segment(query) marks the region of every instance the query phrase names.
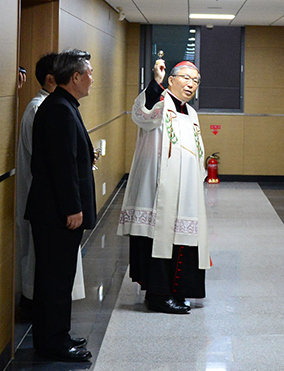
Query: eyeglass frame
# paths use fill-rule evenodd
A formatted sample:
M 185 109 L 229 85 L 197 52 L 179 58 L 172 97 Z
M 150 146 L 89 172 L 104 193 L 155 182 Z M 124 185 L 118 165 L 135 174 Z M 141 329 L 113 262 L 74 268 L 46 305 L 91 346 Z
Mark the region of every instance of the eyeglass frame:
M 190 82 L 190 79 L 195 85 L 199 85 L 200 83 L 200 79 L 196 78 L 193 78 L 186 74 L 182 75 L 177 74 L 175 75 L 170 75 L 174 77 L 180 76 L 178 77 L 180 77 L 186 82 Z M 187 77 L 189 78 L 186 78 Z

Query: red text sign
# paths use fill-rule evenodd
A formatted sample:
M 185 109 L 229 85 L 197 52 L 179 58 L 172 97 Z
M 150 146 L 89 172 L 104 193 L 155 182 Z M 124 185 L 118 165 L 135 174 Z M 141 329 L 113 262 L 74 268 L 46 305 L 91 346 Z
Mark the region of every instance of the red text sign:
M 211 129 L 214 135 L 217 135 L 220 129 L 221 129 L 221 125 L 210 125 L 210 129 Z

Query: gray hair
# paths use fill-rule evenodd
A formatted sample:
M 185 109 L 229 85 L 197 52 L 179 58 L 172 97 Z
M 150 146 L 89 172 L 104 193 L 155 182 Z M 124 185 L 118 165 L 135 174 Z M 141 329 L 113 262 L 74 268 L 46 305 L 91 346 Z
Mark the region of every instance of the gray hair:
M 90 60 L 91 56 L 87 51 L 83 51 L 76 49 L 68 49 L 59 54 L 55 61 L 54 66 L 54 77 L 57 84 L 60 85 L 60 84 L 67 85 L 71 78 L 74 73 L 77 72 L 82 75 L 84 74 L 87 68 L 86 60 Z
M 190 68 L 196 70 L 198 73 L 198 77 L 199 81 L 201 80 L 201 76 L 198 69 L 193 66 L 194 65 L 190 66 L 185 64 L 183 65 L 173 67 L 171 71 L 169 76 L 173 76 L 177 75 L 180 70 L 184 68 Z

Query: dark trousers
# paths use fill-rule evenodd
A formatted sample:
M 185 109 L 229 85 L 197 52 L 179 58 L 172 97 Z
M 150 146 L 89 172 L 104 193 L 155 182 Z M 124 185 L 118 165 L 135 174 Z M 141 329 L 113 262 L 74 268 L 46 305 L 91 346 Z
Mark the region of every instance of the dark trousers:
M 152 247 L 153 241 L 151 238 L 140 236 L 130 236 L 130 276 L 134 282 L 138 282 L 143 290 L 147 290 L 147 295 L 154 295 L 173 296 L 177 298 L 205 298 L 205 270 L 197 268 L 199 264 L 198 257 L 198 246 L 186 246 L 174 245 L 172 259 L 152 258 Z
M 59 228 L 53 226 L 45 225 L 35 222 L 31 222 L 34 242 L 36 262 L 35 272 L 34 295 L 33 336 L 34 348 L 39 351 L 55 349 L 69 348 L 72 344 L 69 333 L 71 324 L 71 319 L 72 291 L 76 270 L 78 249 L 83 233 L 82 229 L 71 230 Z

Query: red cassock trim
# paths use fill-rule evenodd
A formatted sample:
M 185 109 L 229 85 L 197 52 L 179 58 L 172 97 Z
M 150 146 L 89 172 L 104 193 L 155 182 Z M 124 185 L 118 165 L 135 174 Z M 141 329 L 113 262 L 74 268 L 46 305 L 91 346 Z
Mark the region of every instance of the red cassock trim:
M 177 280 L 181 278 L 178 272 L 180 272 L 182 271 L 181 264 L 183 264 L 183 262 L 181 260 L 182 255 L 183 257 L 182 250 L 184 247 L 185 246 L 180 246 L 179 253 L 178 257 L 177 262 L 176 270 L 173 285 L 173 292 L 177 292 L 176 288 L 174 287 L 178 286 L 178 284 Z

